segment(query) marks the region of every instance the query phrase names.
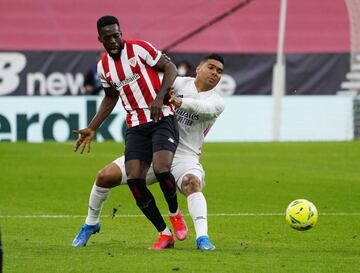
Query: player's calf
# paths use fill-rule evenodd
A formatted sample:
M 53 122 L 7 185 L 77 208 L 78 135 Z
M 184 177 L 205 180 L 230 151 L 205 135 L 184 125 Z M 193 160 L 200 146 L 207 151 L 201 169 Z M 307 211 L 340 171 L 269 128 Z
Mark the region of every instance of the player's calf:
M 183 217 L 178 207 L 176 191 L 176 186 L 175 179 L 170 172 L 165 172 L 161 173 L 157 173 L 155 174 L 160 184 L 162 191 L 167 202 L 169 206 L 169 217 L 173 227 L 175 235 L 179 240 L 183 240 L 187 237 L 188 229 Z
M 156 177 L 159 182 L 161 189 L 168 204 L 170 213 L 176 213 L 178 209 L 178 204 L 177 200 L 176 187 L 175 179 L 171 173 L 172 172 L 166 171 L 168 172 L 156 173 L 155 174 Z
M 136 201 L 137 205 L 144 214 L 153 224 L 159 232 L 163 231 L 167 228 L 164 220 L 161 215 L 161 214 L 156 205 L 155 199 L 151 193 L 147 188 L 144 179 L 128 179 L 127 182 L 130 189 Z

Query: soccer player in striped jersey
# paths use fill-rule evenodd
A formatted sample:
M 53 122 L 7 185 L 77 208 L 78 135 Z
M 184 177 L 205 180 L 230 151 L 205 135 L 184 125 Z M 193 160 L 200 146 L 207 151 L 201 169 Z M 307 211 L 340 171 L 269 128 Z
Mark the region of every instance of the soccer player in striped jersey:
M 176 112 L 176 116 L 179 123 L 179 132 L 180 138 L 171 169 L 176 181 L 178 189 L 187 199 L 189 213 L 193 221 L 196 233 L 196 244 L 198 249 L 203 250 L 212 250 L 216 248 L 210 241 L 208 235 L 207 208 L 206 200 L 202 192 L 205 182 L 205 173 L 199 161 L 201 153 L 201 148 L 206 135 L 218 117 L 224 110 L 224 100 L 216 93 L 215 88 L 220 80 L 222 74 L 224 62 L 222 57 L 216 54 L 212 54 L 204 58 L 198 66 L 196 70 L 196 78 L 186 77 L 177 77 L 174 83 L 174 89 L 175 93 L 171 92 L 170 102 L 177 108 Z M 100 213 L 104 202 L 109 194 L 109 189 L 127 183 L 124 161 L 124 155 L 108 165 L 99 172 L 90 194 L 88 215 L 84 225 L 95 225 L 99 223 Z M 147 184 L 151 184 L 157 181 L 151 167 L 146 178 Z M 84 234 L 84 242 L 86 243 L 92 234 Z
M 97 66 L 98 75 L 104 89 L 105 95 L 98 111 L 86 129 L 72 131 L 80 135 L 74 146 L 74 151 L 80 150 L 81 154 L 86 149 L 90 152 L 90 145 L 96 130 L 111 113 L 120 97 L 124 108 L 127 113 L 126 120 L 128 128 L 125 139 L 125 168 L 127 176 L 127 183 L 134 197 L 139 208 L 152 223 L 160 234 L 157 240 L 150 249 L 160 249 L 172 247 L 175 242 L 172 233 L 166 224 L 157 206 L 153 196 L 146 186 L 145 178 L 151 163 L 154 172 L 168 205 L 170 218 L 176 237 L 180 240 L 184 240 L 187 235 L 187 226 L 178 207 L 175 179 L 170 170 L 173 158 L 178 144 L 179 136 L 177 121 L 174 116 L 174 107 L 169 103 L 163 104 L 164 99 L 173 83 L 176 77 L 176 66 L 158 50 L 146 41 L 130 40 L 123 40 L 120 28 L 117 18 L 112 16 L 103 16 L 97 21 L 98 39 L 103 45 L 107 53 L 103 55 Z M 96 233 L 101 229 L 98 223 L 94 225 L 84 225 L 73 245 L 84 245 L 83 234 Z M 164 73 L 162 81 L 160 83 L 159 71 Z

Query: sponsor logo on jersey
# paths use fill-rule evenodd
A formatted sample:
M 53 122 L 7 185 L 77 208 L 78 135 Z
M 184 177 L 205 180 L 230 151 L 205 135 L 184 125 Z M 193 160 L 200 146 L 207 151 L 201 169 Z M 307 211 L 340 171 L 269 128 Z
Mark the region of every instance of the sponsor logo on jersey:
M 197 120 L 199 119 L 199 115 L 190 113 L 179 109 L 177 109 L 176 112 L 176 114 L 181 116 L 185 118 L 187 118 L 193 120 Z
M 114 82 L 112 81 L 109 83 L 116 88 L 118 90 L 122 88 L 124 86 L 132 83 L 136 81 L 141 78 L 140 77 L 139 74 L 136 73 L 122 81 L 118 82 Z
M 177 109 L 176 112 L 176 117 L 179 123 L 181 123 L 185 125 L 192 126 L 194 121 L 199 120 L 199 115 L 194 114 L 183 111 L 184 110 Z

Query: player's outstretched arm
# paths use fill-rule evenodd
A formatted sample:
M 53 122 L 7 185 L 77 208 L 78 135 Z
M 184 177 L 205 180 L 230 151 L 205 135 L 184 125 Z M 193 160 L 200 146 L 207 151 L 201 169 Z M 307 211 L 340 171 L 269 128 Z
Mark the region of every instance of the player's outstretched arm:
M 174 105 L 174 107 L 182 109 L 201 116 L 203 120 L 204 119 L 212 119 L 217 117 L 224 111 L 225 105 L 224 100 L 219 96 L 213 96 L 207 100 L 203 100 L 191 98 L 184 98 L 176 97 L 174 91 L 170 91 L 171 96 L 169 101 Z
M 80 135 L 76 141 L 74 145 L 74 152 L 78 151 L 80 147 L 80 153 L 82 154 L 87 147 L 87 152 L 90 152 L 91 148 L 91 143 L 95 135 L 95 131 L 110 114 L 114 108 L 118 100 L 118 92 L 113 88 L 105 88 L 105 95 L 98 111 L 90 123 L 87 128 L 82 129 L 78 130 L 72 130 L 72 132 Z

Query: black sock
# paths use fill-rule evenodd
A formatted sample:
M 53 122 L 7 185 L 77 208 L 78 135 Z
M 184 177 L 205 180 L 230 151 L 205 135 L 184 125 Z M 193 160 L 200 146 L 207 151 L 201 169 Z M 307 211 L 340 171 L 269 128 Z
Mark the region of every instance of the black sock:
M 157 173 L 155 174 L 160 184 L 161 189 L 168 204 L 169 209 L 170 213 L 176 213 L 178 206 L 176 190 L 176 186 L 175 179 L 171 173 L 172 172 L 164 172 L 162 173 Z
M 130 189 L 136 201 L 136 203 L 145 216 L 150 220 L 159 232 L 163 231 L 166 227 L 166 224 L 157 206 L 154 198 L 150 191 L 146 188 L 145 180 L 141 179 L 128 179 L 127 182 Z

